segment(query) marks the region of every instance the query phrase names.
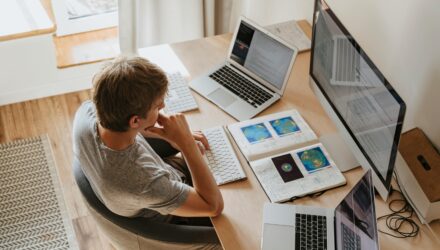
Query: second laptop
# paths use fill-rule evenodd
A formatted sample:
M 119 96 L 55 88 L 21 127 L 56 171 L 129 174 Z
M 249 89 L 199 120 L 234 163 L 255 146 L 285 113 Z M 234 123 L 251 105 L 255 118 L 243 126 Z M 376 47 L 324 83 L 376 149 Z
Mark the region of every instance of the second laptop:
M 221 108 L 239 121 L 250 119 L 259 113 L 281 98 L 285 90 L 291 70 L 297 54 L 298 49 L 289 45 L 282 40 L 248 19 L 241 17 L 232 40 L 226 61 L 206 74 L 194 80 L 189 84 L 191 88 Z

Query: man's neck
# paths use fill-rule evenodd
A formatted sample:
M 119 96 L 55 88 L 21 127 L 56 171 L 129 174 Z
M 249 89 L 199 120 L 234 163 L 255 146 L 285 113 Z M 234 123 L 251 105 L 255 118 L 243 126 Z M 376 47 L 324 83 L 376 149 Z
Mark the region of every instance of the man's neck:
M 98 125 L 98 133 L 103 143 L 108 147 L 114 150 L 123 150 L 127 148 L 131 145 L 134 144 L 136 135 L 137 135 L 137 131 L 133 130 L 129 130 L 124 132 L 119 132 L 110 130 L 103 127 L 99 124 Z

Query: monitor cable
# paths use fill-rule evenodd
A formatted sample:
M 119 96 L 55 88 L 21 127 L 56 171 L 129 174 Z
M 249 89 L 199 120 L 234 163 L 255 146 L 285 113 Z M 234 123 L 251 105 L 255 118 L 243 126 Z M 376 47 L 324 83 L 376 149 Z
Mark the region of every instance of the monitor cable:
M 397 238 L 401 238 L 416 237 L 420 230 L 419 226 L 412 218 L 415 212 L 411 205 L 407 200 L 400 190 L 401 188 L 397 179 L 395 178 L 399 190 L 391 188 L 391 196 L 393 192 L 399 193 L 402 198 L 398 198 L 391 200 L 388 205 L 389 209 L 392 213 L 381 216 L 377 218 L 378 221 L 385 220 L 385 223 L 389 230 L 391 230 L 393 233 L 386 232 L 378 229 L 378 231 L 384 234 Z

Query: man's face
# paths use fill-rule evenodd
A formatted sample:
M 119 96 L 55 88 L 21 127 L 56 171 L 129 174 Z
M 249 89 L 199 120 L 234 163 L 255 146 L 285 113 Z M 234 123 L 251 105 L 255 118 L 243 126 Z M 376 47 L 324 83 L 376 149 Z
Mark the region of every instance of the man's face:
M 151 107 L 147 114 L 147 117 L 138 119 L 138 127 L 139 131 L 144 131 L 151 127 L 153 127 L 156 123 L 159 116 L 159 111 L 165 107 L 165 96 L 163 96 L 156 99 L 151 106 Z
M 142 119 L 142 125 L 141 123 L 142 130 L 144 130 L 155 125 L 157 121 L 159 113 L 159 111 L 165 107 L 164 98 L 165 100 L 165 95 L 156 99 L 153 103 L 150 109 L 147 114 L 147 117 L 144 119 Z

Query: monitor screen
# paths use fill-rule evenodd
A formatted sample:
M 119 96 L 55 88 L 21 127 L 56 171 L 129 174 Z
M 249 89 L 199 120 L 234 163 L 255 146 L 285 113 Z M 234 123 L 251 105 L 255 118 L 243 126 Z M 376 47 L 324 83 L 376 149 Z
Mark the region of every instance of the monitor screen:
M 338 206 L 335 210 L 336 242 L 337 249 L 366 249 L 371 250 L 378 249 L 378 239 L 376 225 L 376 219 L 374 199 L 374 193 L 371 174 L 371 170 L 369 170 L 353 188 L 350 192 Z
M 391 180 L 401 132 L 405 110 L 405 104 L 393 88 L 355 40 L 341 23 L 326 3 L 322 0 L 316 0 L 314 16 L 311 65 L 310 70 L 310 75 L 341 122 L 380 180 L 388 190 L 391 184 Z
M 290 48 L 266 34 L 262 32 L 250 24 L 242 20 L 239 26 L 230 57 L 234 61 L 241 65 L 254 74 L 272 85 L 279 90 L 281 90 L 288 71 L 289 71 L 292 58 L 295 54 L 294 49 Z

